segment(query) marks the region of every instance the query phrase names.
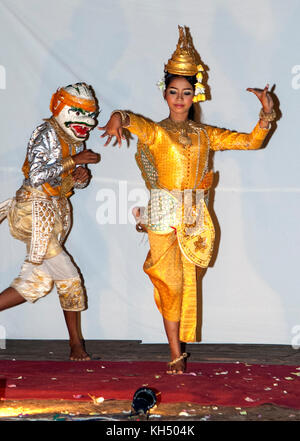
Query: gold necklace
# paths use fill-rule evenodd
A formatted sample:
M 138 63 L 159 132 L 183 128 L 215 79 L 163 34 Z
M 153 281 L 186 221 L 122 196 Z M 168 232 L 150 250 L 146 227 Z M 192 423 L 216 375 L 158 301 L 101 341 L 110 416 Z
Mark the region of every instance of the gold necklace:
M 192 133 L 191 126 L 190 128 L 189 120 L 181 122 L 177 122 L 173 121 L 169 118 L 168 118 L 163 121 L 162 122 L 162 126 L 174 132 L 180 132 L 178 140 L 180 144 L 184 145 L 184 147 L 188 147 L 192 144 L 192 140 L 191 139 L 188 135 L 188 133 Z
M 178 137 L 179 143 L 180 143 L 184 145 L 186 147 L 190 146 L 192 143 L 192 141 L 190 137 L 189 137 L 184 129 L 183 128 L 180 132 L 179 139 Z

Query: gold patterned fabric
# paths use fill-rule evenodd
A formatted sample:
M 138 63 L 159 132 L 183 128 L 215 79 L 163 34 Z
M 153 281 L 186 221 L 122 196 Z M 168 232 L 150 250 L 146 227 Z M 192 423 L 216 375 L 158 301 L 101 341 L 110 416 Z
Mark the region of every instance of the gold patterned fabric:
M 44 260 L 55 256 L 62 251 L 61 245 L 71 225 L 70 212 L 70 205 L 67 198 L 56 198 L 47 196 L 44 192 L 32 188 L 23 186 L 16 194 L 8 211 L 7 216 L 10 231 L 13 237 L 24 242 L 27 247 L 27 256 L 26 260 L 35 264 L 40 264 Z
M 62 309 L 68 311 L 83 311 L 86 307 L 86 299 L 84 289 L 78 271 L 65 251 L 61 251 L 57 256 L 47 259 L 40 265 L 35 265 L 29 262 L 24 262 L 21 269 L 19 276 L 11 283 L 11 287 L 17 290 L 20 295 L 28 302 L 33 303 L 50 293 L 55 284 Z
M 215 235 L 214 227 L 205 202 L 205 197 L 212 183 L 212 171 L 208 170 L 209 151 L 230 150 L 251 150 L 260 148 L 268 132 L 257 124 L 250 134 L 222 129 L 189 121 L 182 123 L 175 123 L 169 119 L 156 123 L 142 116 L 127 111 L 130 123 L 126 128 L 132 133 L 138 136 L 138 146 L 136 159 L 147 187 L 150 191 L 150 200 L 148 208 L 148 216 L 146 224 L 150 246 L 150 250 L 144 265 L 144 270 L 150 278 L 154 286 L 155 301 L 163 316 L 168 320 L 180 322 L 180 340 L 185 341 L 196 341 L 197 315 L 197 294 L 195 265 L 204 268 L 208 266 L 212 255 Z M 158 203 L 153 194 L 158 190 L 172 196 L 177 192 L 192 191 L 192 203 L 182 205 L 184 211 L 188 209 L 194 216 L 194 221 L 187 222 L 185 216 L 181 217 L 181 222 L 168 215 L 167 211 L 172 207 L 172 203 L 164 204 L 162 197 Z M 149 222 L 149 206 L 160 222 Z M 200 204 L 194 204 L 195 197 L 201 191 Z M 195 228 L 191 228 L 196 219 L 200 219 Z
M 59 297 L 60 303 L 63 310 L 68 311 L 82 311 L 85 307 L 85 298 L 83 289 L 80 278 L 76 276 L 76 278 L 65 280 L 56 281 L 56 286 Z

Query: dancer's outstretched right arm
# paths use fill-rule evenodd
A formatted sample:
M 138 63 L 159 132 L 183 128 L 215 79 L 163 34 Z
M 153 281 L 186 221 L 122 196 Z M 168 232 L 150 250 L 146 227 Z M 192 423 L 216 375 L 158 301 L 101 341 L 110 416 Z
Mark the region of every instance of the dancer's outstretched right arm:
M 102 127 L 97 128 L 101 130 L 105 130 L 101 137 L 108 137 L 104 146 L 108 146 L 114 136 L 115 136 L 120 147 L 125 137 L 123 133 L 123 128 L 127 129 L 133 134 L 138 136 L 139 140 L 143 143 L 148 145 L 153 144 L 156 135 L 157 129 L 157 124 L 150 120 L 142 116 L 127 111 L 115 110 L 112 114 L 109 120 L 106 125 Z

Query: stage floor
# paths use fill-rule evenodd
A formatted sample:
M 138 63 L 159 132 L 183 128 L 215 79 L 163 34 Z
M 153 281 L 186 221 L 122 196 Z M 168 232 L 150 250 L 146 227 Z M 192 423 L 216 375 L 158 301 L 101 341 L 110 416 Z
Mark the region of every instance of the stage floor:
M 128 421 L 131 404 L 131 400 L 109 400 L 99 404 L 92 402 L 80 402 L 64 400 L 12 400 L 2 399 L 0 403 L 0 420 L 92 420 L 105 420 Z M 150 420 L 155 421 L 280 421 L 300 421 L 300 410 L 267 404 L 254 407 L 203 406 L 187 402 L 162 403 L 151 412 Z M 287 345 L 217 344 L 188 344 L 186 350 L 190 355 L 189 361 L 201 363 L 239 363 L 275 365 L 289 365 L 300 366 L 300 352 Z M 86 349 L 94 361 L 154 361 L 165 362 L 169 361 L 168 344 L 143 344 L 139 341 L 109 341 L 91 340 L 86 342 Z M 0 360 L 67 361 L 69 353 L 68 342 L 63 340 L 7 340 L 5 349 L 0 349 Z

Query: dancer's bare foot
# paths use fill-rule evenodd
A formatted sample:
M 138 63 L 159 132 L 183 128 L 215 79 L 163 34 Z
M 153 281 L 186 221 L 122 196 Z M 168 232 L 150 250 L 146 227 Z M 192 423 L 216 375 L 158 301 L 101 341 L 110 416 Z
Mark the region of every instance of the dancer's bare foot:
M 69 357 L 71 361 L 87 361 L 91 360 L 90 356 L 86 352 L 82 343 L 70 343 L 71 352 L 70 353 L 70 357 Z
M 188 356 L 188 354 L 184 353 L 179 357 L 172 360 L 172 361 L 168 363 L 168 367 L 166 373 L 169 374 L 182 374 L 185 372 L 186 368 L 186 359 Z

